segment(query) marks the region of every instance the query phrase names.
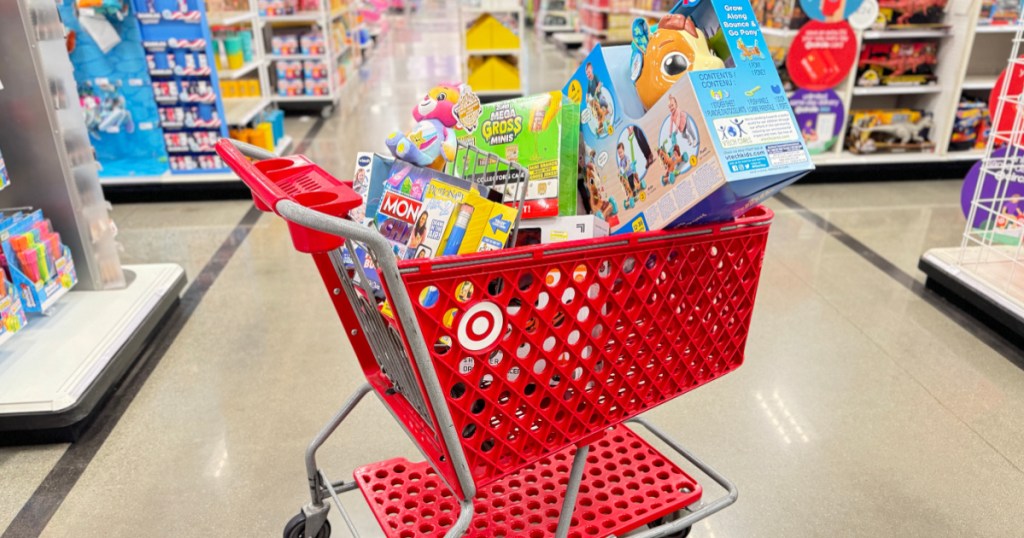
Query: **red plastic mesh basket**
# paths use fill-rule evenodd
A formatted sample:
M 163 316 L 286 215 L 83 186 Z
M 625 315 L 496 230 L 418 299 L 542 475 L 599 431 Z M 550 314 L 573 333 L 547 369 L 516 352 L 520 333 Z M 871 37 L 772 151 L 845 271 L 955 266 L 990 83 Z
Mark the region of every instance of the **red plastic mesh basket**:
M 402 262 L 403 277 L 472 474 L 479 487 L 736 369 L 742 360 L 772 212 L 759 207 L 733 223 L 674 231 L 626 235 L 558 245 L 547 245 L 459 258 Z M 442 457 L 438 467 L 454 485 L 454 472 Z M 424 445 L 436 445 L 436 440 L 414 435 Z M 417 425 L 408 425 L 411 432 L 424 430 Z
M 569 534 L 569 538 L 618 535 L 697 502 L 703 493 L 696 481 L 625 426 L 617 426 L 607 431 L 593 444 L 580 488 Z M 561 450 L 479 490 L 474 500 L 474 518 L 465 538 L 529 537 L 540 538 L 554 536 L 575 448 Z M 459 514 L 459 502 L 427 462 L 415 463 L 399 458 L 357 468 L 353 474 L 374 515 L 387 536 L 393 538 L 442 537 L 452 527 Z

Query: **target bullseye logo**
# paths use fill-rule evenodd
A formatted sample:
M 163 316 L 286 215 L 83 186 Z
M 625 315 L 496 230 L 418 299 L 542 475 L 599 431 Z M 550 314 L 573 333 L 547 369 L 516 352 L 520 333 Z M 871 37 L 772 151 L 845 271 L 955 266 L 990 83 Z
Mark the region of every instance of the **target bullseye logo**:
M 457 334 L 458 341 L 466 350 L 475 352 L 484 350 L 494 344 L 500 336 L 504 322 L 503 312 L 497 305 L 491 302 L 485 301 L 474 305 L 465 312 L 459 319 Z

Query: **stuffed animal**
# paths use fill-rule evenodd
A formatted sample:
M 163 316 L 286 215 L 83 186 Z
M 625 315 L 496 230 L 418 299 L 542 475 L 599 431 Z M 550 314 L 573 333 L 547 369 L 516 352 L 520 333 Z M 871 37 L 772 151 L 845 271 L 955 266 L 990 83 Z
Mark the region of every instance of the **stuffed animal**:
M 724 62 L 711 51 L 705 33 L 698 28 L 690 17 L 671 13 L 662 18 L 657 25 L 650 27 L 644 18 L 633 22 L 632 61 L 631 75 L 641 101 L 647 110 L 655 104 L 668 89 L 688 71 L 692 71 L 725 68 Z
M 466 86 L 455 83 L 443 83 L 430 90 L 413 110 L 413 116 L 417 123 L 412 129 L 404 133 L 397 131 L 388 136 L 385 144 L 396 158 L 418 166 L 442 170 L 446 162 L 454 160 L 457 146 L 455 128 L 460 127 L 459 119 L 455 111 L 462 93 L 469 90 Z

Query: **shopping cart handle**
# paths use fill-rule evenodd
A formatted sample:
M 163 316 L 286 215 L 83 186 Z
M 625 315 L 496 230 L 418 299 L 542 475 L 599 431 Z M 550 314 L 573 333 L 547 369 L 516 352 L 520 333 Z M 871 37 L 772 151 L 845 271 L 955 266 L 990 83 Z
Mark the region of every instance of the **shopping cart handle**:
M 353 191 L 350 184 L 340 181 L 302 155 L 277 157 L 260 148 L 231 139 L 220 139 L 215 148 L 222 159 L 252 191 L 255 204 L 262 211 L 276 211 L 276 205 L 282 200 L 290 200 L 300 205 L 331 216 L 345 217 L 349 211 L 362 204 L 362 198 Z M 250 161 L 250 157 L 257 160 Z

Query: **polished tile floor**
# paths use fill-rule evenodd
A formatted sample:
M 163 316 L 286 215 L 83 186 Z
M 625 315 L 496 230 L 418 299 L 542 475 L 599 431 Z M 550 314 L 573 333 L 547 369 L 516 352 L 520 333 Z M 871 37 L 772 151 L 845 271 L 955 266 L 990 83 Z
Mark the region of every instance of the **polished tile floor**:
M 924 291 L 915 261 L 926 248 L 957 244 L 961 224 L 957 181 L 794 186 L 769 204 L 776 212 L 744 366 L 734 373 L 655 410 L 648 416 L 739 484 L 740 502 L 693 529 L 699 537 L 908 536 L 1024 536 L 1024 373 L 1021 352 L 1008 349 Z M 18 519 L 2 537 L 275 536 L 306 498 L 302 453 L 311 436 L 362 379 L 311 261 L 291 250 L 283 223 L 265 215 L 258 219 L 206 293 L 142 388 L 91 458 L 82 461 L 62 445 L 0 449 L 0 531 Z M 457 42 L 452 15 L 429 3 L 422 14 L 394 17 L 392 29 L 333 117 L 321 124 L 309 118 L 289 120 L 289 129 L 299 140 L 315 129 L 303 145 L 307 154 L 341 176 L 348 176 L 356 150 L 380 150 L 385 133 L 410 121 L 408 110 L 431 82 L 458 78 Z M 251 208 L 246 201 L 115 206 L 126 263 L 176 261 L 196 278 Z M 378 403 L 367 401 L 325 448 L 321 461 L 334 479 L 344 478 L 355 465 L 399 455 L 414 458 L 415 449 Z M 531 90 L 559 89 L 575 63 L 548 44 L 532 40 L 528 57 Z M 380 533 L 357 493 L 349 496 L 358 527 L 370 537 Z M 54 501 L 55 484 L 84 465 L 78 480 Z M 345 535 L 341 520 L 334 521 L 337 536 Z

